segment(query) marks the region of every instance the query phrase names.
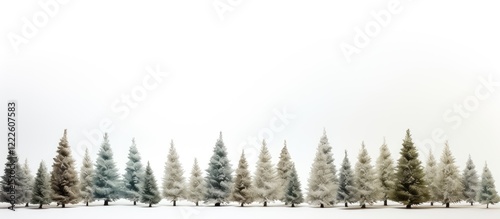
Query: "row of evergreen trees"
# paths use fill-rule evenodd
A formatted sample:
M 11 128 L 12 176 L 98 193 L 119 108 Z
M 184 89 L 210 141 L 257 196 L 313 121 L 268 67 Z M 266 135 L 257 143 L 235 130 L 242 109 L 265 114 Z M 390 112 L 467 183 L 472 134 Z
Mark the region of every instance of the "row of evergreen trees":
M 163 198 L 172 201 L 174 206 L 178 200 L 186 199 L 193 202 L 198 206 L 199 202 L 213 203 L 217 206 L 230 201 L 238 202 L 242 206 L 258 201 L 266 207 L 268 202 L 279 200 L 292 206 L 305 202 L 322 207 L 342 203 L 346 206 L 356 202 L 363 208 L 378 201 L 384 201 L 384 206 L 390 200 L 402 203 L 408 208 L 426 202 L 440 202 L 449 207 L 450 203 L 465 201 L 472 204 L 478 202 L 488 205 L 500 202 L 491 173 L 485 165 L 480 182 L 471 157 L 467 162 L 465 170 L 460 174 L 454 158 L 447 143 L 438 164 L 431 152 L 425 168 L 418 158 L 418 154 L 408 129 L 400 153 L 400 158 L 395 166 L 385 141 L 380 148 L 380 154 L 374 167 L 363 143 L 353 171 L 346 151 L 338 175 L 334 162 L 332 150 L 325 131 L 321 137 L 311 169 L 306 197 L 302 194 L 300 181 L 285 142 L 276 168 L 271 161 L 271 157 L 265 141 L 263 141 L 255 173 L 252 177 L 243 151 L 234 175 L 221 134 L 215 145 L 205 178 L 195 158 L 188 183 L 184 177 L 184 172 L 172 140 L 165 167 L 161 192 L 149 163 L 144 168 L 134 139 L 130 147 L 124 175 L 120 177 L 115 164 L 107 133 L 105 134 L 95 165 L 91 159 L 89 153 L 85 153 L 79 176 L 75 168 L 75 162 L 72 157 L 65 130 L 59 144 L 50 174 L 42 160 L 35 177 L 31 175 L 27 163 L 20 167 L 15 153 L 9 153 L 7 160 L 19 169 L 16 182 L 16 204 L 38 204 L 39 208 L 54 201 L 63 206 L 83 201 L 86 205 L 96 200 L 103 200 L 105 205 L 122 197 L 135 203 L 157 204 Z M 0 202 L 9 202 L 7 177 L 10 170 L 6 167 L 1 183 L 2 190 L 0 197 Z

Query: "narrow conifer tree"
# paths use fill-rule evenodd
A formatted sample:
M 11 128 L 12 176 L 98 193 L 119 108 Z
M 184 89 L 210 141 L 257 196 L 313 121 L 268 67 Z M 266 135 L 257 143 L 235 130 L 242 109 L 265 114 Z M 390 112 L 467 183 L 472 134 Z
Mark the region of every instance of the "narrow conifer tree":
M 174 144 L 172 139 L 169 152 L 165 166 L 164 174 L 163 187 L 163 197 L 172 201 L 174 206 L 176 206 L 176 202 L 186 196 L 185 182 L 184 175 L 183 177 L 184 172 L 179 160 L 179 157 L 175 149 Z
M 0 183 L 1 187 L 0 192 L 0 202 L 7 202 L 13 204 L 12 205 L 25 203 L 25 196 L 24 189 L 29 185 L 26 185 L 26 176 L 24 175 L 24 171 L 22 171 L 22 167 L 19 163 L 17 154 L 15 148 L 9 149 L 7 156 L 7 161 L 5 165 L 4 174 L 1 178 L 1 182 Z M 15 194 L 15 199 L 11 201 L 11 195 L 13 191 Z
M 237 169 L 236 170 L 236 174 L 234 182 L 234 186 L 233 186 L 230 199 L 239 203 L 242 208 L 245 204 L 249 204 L 253 202 L 253 193 L 252 182 L 250 174 L 248 170 L 248 164 L 246 160 L 244 152 L 242 152 Z
M 357 186 L 358 198 L 361 208 L 365 208 L 367 203 L 371 205 L 378 199 L 379 194 L 378 187 L 379 187 L 377 179 L 375 173 L 371 164 L 371 158 L 369 156 L 363 141 L 362 146 L 358 156 L 358 160 L 355 166 L 355 183 Z
M 295 165 L 292 162 L 290 172 L 290 176 L 288 177 L 287 190 L 286 188 L 285 200 L 287 203 L 291 203 L 291 207 L 295 207 L 296 204 L 300 204 L 304 202 L 304 200 L 301 188 L 301 184 L 296 171 Z
M 263 140 L 261 149 L 258 160 L 257 167 L 256 166 L 254 181 L 255 201 L 262 202 L 264 207 L 266 207 L 268 202 L 273 201 L 277 199 L 279 195 L 279 191 L 278 187 L 279 185 L 277 181 L 276 173 L 271 161 L 271 156 L 268 150 L 265 140 Z
M 496 190 L 495 183 L 495 181 L 486 163 L 481 177 L 481 181 L 477 199 L 478 202 L 482 204 L 486 204 L 488 209 L 489 208 L 489 204 L 494 204 L 500 202 L 500 198 Z
M 285 206 L 287 203 L 285 199 L 285 196 L 287 192 L 290 172 L 291 170 L 291 166 L 292 164 L 290 155 L 288 151 L 287 146 L 286 140 L 285 139 L 284 144 L 284 145 L 281 151 L 278 164 L 277 165 L 277 173 L 279 185 L 280 194 L 279 196 L 281 201 L 285 203 Z
M 438 201 L 438 197 L 439 189 L 437 185 L 437 163 L 434 156 L 432 151 L 430 149 L 429 151 L 429 155 L 428 159 L 426 163 L 425 172 L 425 179 L 427 183 L 429 191 L 429 197 L 430 205 L 433 206 L 434 202 Z
M 52 201 L 51 196 L 50 177 L 47 169 L 43 161 L 42 161 L 38 169 L 35 180 L 34 179 L 33 194 L 31 200 L 32 205 L 33 204 L 38 204 L 40 209 L 42 208 L 44 204 L 50 204 Z
M 348 207 L 348 204 L 351 204 L 357 201 L 358 194 L 357 193 L 357 187 L 355 183 L 355 177 L 353 171 L 352 171 L 350 162 L 348 158 L 347 151 L 345 151 L 345 155 L 340 169 L 339 172 L 339 186 L 337 194 L 337 200 L 340 202 L 344 203 L 344 207 Z
M 190 175 L 188 194 L 187 199 L 190 201 L 194 202 L 197 206 L 199 205 L 199 201 L 202 201 L 204 197 L 205 189 L 204 181 L 201 170 L 198 163 L 197 159 L 195 158 L 193 166 L 191 172 L 191 177 Z
M 25 159 L 25 162 L 23 166 L 22 171 L 23 171 L 25 176 L 25 180 L 24 185 L 25 183 L 26 187 L 24 191 L 25 194 L 24 195 L 25 199 L 24 200 L 26 204 L 25 203 L 25 207 L 28 207 L 32 197 L 33 191 L 34 181 L 34 177 L 31 173 L 28 163 L 27 159 Z
M 476 202 L 476 198 L 478 193 L 479 185 L 479 178 L 473 162 L 470 155 L 469 156 L 465 168 L 462 175 L 462 183 L 464 186 L 463 196 L 464 196 L 466 202 L 471 204 L 471 206 Z
M 80 172 L 80 192 L 82 201 L 88 206 L 90 202 L 94 202 L 94 186 L 93 182 L 95 173 L 94 174 L 93 164 L 88 151 L 88 148 L 86 148 Z
M 460 202 L 463 198 L 463 187 L 460 174 L 458 168 L 455 164 L 455 159 L 452 154 L 449 145 L 446 141 L 444 150 L 440 160 L 440 163 L 438 167 L 437 181 L 437 185 L 439 189 L 438 195 L 438 199 L 449 209 L 450 203 L 455 203 Z
M 152 207 L 153 204 L 158 204 L 161 200 L 160 192 L 159 192 L 156 180 L 153 172 L 150 166 L 150 164 L 148 161 L 146 168 L 143 179 L 141 182 L 140 187 L 140 201 L 143 203 L 149 204 L 149 207 Z
M 141 161 L 141 157 L 139 153 L 134 139 L 132 139 L 132 144 L 129 149 L 128 160 L 126 164 L 125 174 L 123 176 L 123 180 L 124 188 L 123 194 L 125 198 L 133 202 L 134 206 L 140 197 L 140 185 L 144 172 L 143 167 Z
M 95 166 L 94 185 L 94 198 L 98 200 L 104 200 L 104 205 L 108 206 L 110 201 L 114 201 L 120 198 L 120 182 L 117 168 L 113 158 L 113 153 L 109 141 L 108 135 L 109 134 L 105 133 L 98 155 Z
M 227 157 L 227 150 L 222 139 L 222 132 L 221 132 L 213 151 L 213 154 L 210 160 L 208 169 L 206 170 L 207 174 L 205 180 L 207 186 L 205 196 L 205 202 L 211 202 L 215 203 L 215 206 L 219 206 L 223 203 L 227 203 L 230 194 L 233 182 L 231 165 L 229 160 Z
M 391 155 L 384 138 L 384 142 L 380 149 L 380 154 L 376 162 L 378 182 L 380 186 L 380 193 L 383 203 L 384 201 L 384 206 L 387 206 L 387 202 L 389 197 L 389 193 L 394 189 L 395 183 L 395 170 L 392 158 L 391 159 Z

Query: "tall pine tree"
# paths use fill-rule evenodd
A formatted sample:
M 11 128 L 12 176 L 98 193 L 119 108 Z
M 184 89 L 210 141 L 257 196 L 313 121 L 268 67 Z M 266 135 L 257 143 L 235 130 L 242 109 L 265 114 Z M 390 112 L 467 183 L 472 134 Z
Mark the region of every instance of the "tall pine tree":
M 140 184 L 144 173 L 143 166 L 141 162 L 141 157 L 139 153 L 134 139 L 132 139 L 132 144 L 129 149 L 128 160 L 126 164 L 125 173 L 123 176 L 123 181 L 124 187 L 123 196 L 127 199 L 134 202 L 133 203 L 135 206 L 140 197 Z
M 80 191 L 78 185 L 79 185 L 78 174 L 75 168 L 75 162 L 71 154 L 71 150 L 67 138 L 67 130 L 64 130 L 64 134 L 60 141 L 57 151 L 57 155 L 54 159 L 53 158 L 54 162 L 52 166 L 51 179 L 52 196 L 52 200 L 60 204 L 64 208 L 67 203 L 75 204 L 79 202 L 80 198 Z
M 390 192 L 394 189 L 395 183 L 395 170 L 392 158 L 391 159 L 391 155 L 384 138 L 384 142 L 380 149 L 380 154 L 377 160 L 376 165 L 377 176 L 380 187 L 381 198 L 384 202 L 384 206 L 387 206 L 387 201 L 389 197 Z
M 213 154 L 210 160 L 208 169 L 206 170 L 207 174 L 205 179 L 207 188 L 206 187 L 205 200 L 207 202 L 215 202 L 215 206 L 219 206 L 223 203 L 228 202 L 228 198 L 230 194 L 233 182 L 232 175 L 232 171 L 231 167 L 230 162 L 227 156 L 227 150 L 222 139 L 222 132 L 221 132 L 213 151 Z
M 336 201 L 336 195 L 338 188 L 338 181 L 336 167 L 334 163 L 333 153 L 333 149 L 329 142 L 326 132 L 326 129 L 323 129 L 323 134 L 320 140 L 319 147 L 322 148 L 323 152 L 326 156 L 326 160 L 327 164 L 331 170 L 332 175 L 331 176 L 331 181 L 333 182 L 333 186 L 331 191 L 333 194 L 333 198 L 330 202 L 329 205 L 334 205 Z
M 345 155 L 340 169 L 339 172 L 339 186 L 337 194 L 337 201 L 342 202 L 344 203 L 345 207 L 348 207 L 349 202 L 351 204 L 357 201 L 358 194 L 357 191 L 357 187 L 355 183 L 355 179 L 354 172 L 352 171 L 350 162 L 348 158 L 347 151 L 345 151 Z
M 193 166 L 191 172 L 190 180 L 189 181 L 189 186 L 187 192 L 188 193 L 187 198 L 190 201 L 194 202 L 197 206 L 199 205 L 199 201 L 202 201 L 204 197 L 205 190 L 205 186 L 204 181 L 201 170 L 198 163 L 197 159 L 195 158 Z
M 292 162 L 290 172 L 290 176 L 288 177 L 288 181 L 286 189 L 285 198 L 285 202 L 290 203 L 291 203 L 291 207 L 295 207 L 295 204 L 300 204 L 304 202 L 304 200 L 301 188 L 301 184 L 296 171 L 295 165 Z
M 271 161 L 271 156 L 268 150 L 265 140 L 263 140 L 261 150 L 258 159 L 257 168 L 256 166 L 254 181 L 255 201 L 263 202 L 263 206 L 267 206 L 267 202 L 273 201 L 278 198 L 279 194 L 279 185 L 277 180 L 276 173 Z
M 80 192 L 82 201 L 88 206 L 89 202 L 93 202 L 94 200 L 94 184 L 93 182 L 95 173 L 94 172 L 92 160 L 91 161 L 90 155 L 87 148 L 86 148 L 84 156 L 82 165 L 80 171 Z
M 277 165 L 277 173 L 279 185 L 278 184 L 280 194 L 279 195 L 281 201 L 285 202 L 286 205 L 287 203 L 285 197 L 288 188 L 289 177 L 291 169 L 292 162 L 291 161 L 291 157 L 288 151 L 287 146 L 286 140 L 285 139 L 284 144 L 284 145 L 281 151 L 278 164 Z
M 160 193 L 158 189 L 157 183 L 149 162 L 148 161 L 146 168 L 143 179 L 141 182 L 140 187 L 140 201 L 143 203 L 149 204 L 149 207 L 152 207 L 153 204 L 158 204 L 161 200 L 161 198 Z
M 363 141 L 362 146 L 358 156 L 358 160 L 355 166 L 355 183 L 357 186 L 358 198 L 361 208 L 365 208 L 367 203 L 371 205 L 377 201 L 379 195 L 378 187 L 379 187 L 375 173 L 371 164 L 371 159 L 369 155 Z
M 24 190 L 29 185 L 26 185 L 26 176 L 25 176 L 21 166 L 19 163 L 17 154 L 15 148 L 9 149 L 7 156 L 7 161 L 5 165 L 4 174 L 1 178 L 1 182 L 0 183 L 1 187 L 0 194 L 0 202 L 7 202 L 12 204 L 12 205 L 25 203 L 25 195 Z M 12 201 L 11 196 L 13 192 L 15 197 Z M 12 191 L 12 186 L 14 188 Z
M 105 206 L 109 205 L 109 202 L 116 200 L 120 198 L 120 184 L 118 172 L 116 165 L 113 159 L 113 153 L 109 141 L 108 135 L 109 134 L 105 133 L 98 155 L 95 166 L 94 185 L 94 198 L 98 200 L 104 200 L 104 204 Z
M 24 191 L 25 194 L 24 195 L 25 199 L 24 200 L 26 204 L 25 207 L 28 207 L 32 197 L 34 182 L 34 177 L 31 173 L 28 163 L 27 159 L 25 159 L 25 162 L 22 169 L 23 173 L 25 176 L 25 180 L 24 185 L 25 183 L 26 187 Z
M 485 164 L 481 178 L 481 180 L 478 194 L 477 201 L 482 204 L 486 204 L 488 209 L 489 208 L 489 204 L 494 204 L 500 202 L 500 198 L 496 190 L 495 183 L 495 181 L 489 169 L 486 164 Z
M 437 185 L 439 189 L 437 198 L 449 209 L 450 203 L 455 203 L 460 202 L 463 198 L 463 187 L 460 174 L 458 168 L 455 164 L 455 159 L 452 154 L 449 145 L 446 141 L 444 150 L 440 160 L 440 163 L 438 167 L 437 181 Z
M 236 172 L 234 183 L 231 194 L 231 200 L 239 203 L 242 208 L 245 204 L 249 204 L 253 202 L 253 193 L 252 182 L 249 170 L 248 169 L 248 164 L 244 152 L 242 152 Z
M 35 180 L 34 179 L 33 192 L 32 197 L 30 201 L 33 204 L 39 204 L 39 208 L 41 209 L 44 204 L 46 205 L 51 203 L 52 201 L 51 196 L 50 177 L 47 169 L 43 161 L 42 161 L 38 169 Z
M 476 198 L 478 193 L 479 185 L 479 178 L 473 162 L 470 155 L 469 156 L 465 168 L 462 175 L 462 183 L 464 186 L 463 195 L 465 199 L 466 202 L 471 204 L 471 207 L 475 201 L 476 203 Z
M 396 169 L 396 183 L 395 188 L 391 194 L 390 199 L 404 204 L 407 208 L 411 208 L 412 205 L 417 205 L 427 201 L 429 197 L 427 185 L 424 178 L 425 176 L 422 164 L 418 157 L 418 152 L 411 138 L 410 130 L 408 129 L 404 140 L 403 141 L 403 146 L 400 153 L 401 157 L 399 158 Z
M 429 197 L 430 205 L 433 206 L 434 202 L 438 201 L 438 198 L 439 188 L 437 185 L 437 179 L 438 169 L 437 163 L 432 151 L 430 149 L 429 151 L 429 155 L 428 159 L 426 163 L 425 172 L 425 179 L 428 186 L 429 192 Z
M 169 152 L 165 166 L 163 184 L 163 197 L 172 201 L 174 206 L 176 206 L 176 202 L 180 199 L 185 198 L 186 194 L 185 182 L 184 175 L 183 177 L 184 172 L 179 160 L 179 157 L 175 149 L 174 144 L 172 139 Z

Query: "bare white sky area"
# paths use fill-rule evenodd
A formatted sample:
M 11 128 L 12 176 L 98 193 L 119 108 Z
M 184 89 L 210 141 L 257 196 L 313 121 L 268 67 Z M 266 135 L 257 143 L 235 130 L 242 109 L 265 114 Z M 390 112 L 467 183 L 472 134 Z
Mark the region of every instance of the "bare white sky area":
M 423 161 L 427 158 L 427 150 L 432 147 L 438 159 L 447 138 L 461 171 L 470 153 L 480 173 L 486 160 L 494 176 L 500 184 L 500 55 L 499 3 L 494 1 L 368 0 L 342 1 L 315 0 L 301 1 L 228 1 L 224 0 L 186 1 L 67 1 L 45 9 L 39 3 L 48 1 L 0 1 L 0 98 L 3 129 L 6 130 L 7 100 L 18 100 L 18 153 L 22 159 L 27 158 L 34 172 L 41 160 L 51 164 L 64 129 L 68 129 L 69 140 L 79 169 L 84 145 L 89 147 L 95 160 L 102 135 L 101 122 L 108 130 L 117 165 L 123 174 L 131 139 L 135 138 L 144 162 L 150 161 L 158 180 L 162 180 L 170 139 L 174 141 L 188 177 L 195 156 L 205 170 L 221 130 L 234 169 L 242 149 L 246 151 L 253 172 L 259 147 L 251 139 L 267 138 L 275 165 L 285 138 L 304 188 L 320 137 L 325 127 L 333 148 L 335 162 L 338 167 L 347 149 L 353 166 L 363 140 L 374 162 L 385 137 L 395 160 L 399 157 L 399 152 L 406 129 L 410 129 Z M 6 134 L 1 134 L 0 169 L 4 166 L 7 151 Z M 216 11 L 214 3 L 226 11 Z

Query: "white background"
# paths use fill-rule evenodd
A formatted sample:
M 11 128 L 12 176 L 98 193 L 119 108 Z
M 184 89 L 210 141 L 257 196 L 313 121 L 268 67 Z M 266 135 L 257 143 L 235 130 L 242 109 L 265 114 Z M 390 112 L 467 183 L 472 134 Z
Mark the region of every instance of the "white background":
M 241 152 L 244 148 L 253 171 L 259 146 L 248 143 L 246 139 L 266 137 L 275 164 L 285 138 L 305 189 L 318 142 L 324 127 L 332 144 L 336 165 L 340 166 L 344 149 L 348 151 L 353 166 L 362 141 L 366 144 L 374 162 L 385 136 L 393 156 L 397 160 L 406 128 L 410 129 L 423 161 L 427 158 L 427 152 L 431 147 L 438 159 L 444 144 L 443 139 L 448 139 L 461 172 L 469 153 L 475 162 L 479 173 L 487 160 L 494 177 L 500 178 L 500 86 L 494 87 L 491 93 L 479 79 L 500 81 L 498 6 L 494 1 L 399 1 L 398 10 L 376 36 L 369 37 L 369 43 L 347 61 L 340 47 L 342 43 L 353 45 L 357 28 L 363 29 L 377 20 L 370 13 L 388 9 L 389 0 L 319 1 L 254 1 L 242 0 L 231 5 L 225 1 L 220 1 L 232 9 L 220 17 L 213 6 L 214 1 L 71 1 L 59 5 L 59 10 L 23 44 L 16 46 L 10 42 L 13 35 L 23 37 L 24 18 L 32 22 L 34 16 L 46 13 L 38 3 L 48 0 L 34 1 L 1 1 L 0 6 L 0 103 L 5 117 L 7 100 L 18 100 L 19 112 L 18 152 L 22 160 L 27 157 L 33 173 L 41 160 L 51 164 L 64 129 L 68 129 L 69 141 L 79 170 L 83 146 L 89 147 L 95 160 L 100 140 L 95 145 L 85 133 L 100 133 L 99 124 L 103 121 L 111 122 L 114 130 L 108 130 L 118 169 L 123 173 L 131 140 L 134 136 L 144 162 L 150 160 L 157 178 L 161 180 L 170 140 L 174 140 L 187 177 L 195 157 L 199 159 L 202 169 L 206 169 L 216 140 L 221 130 L 234 168 Z M 113 110 L 113 106 L 125 107 L 120 98 L 143 88 L 142 83 L 149 74 L 146 67 L 169 73 L 156 88 L 147 91 L 143 100 L 124 117 L 122 111 Z M 466 116 L 454 112 L 454 106 L 478 102 Z M 290 114 L 286 125 L 276 113 L 285 111 Z M 441 130 L 445 136 L 441 139 L 433 139 L 433 133 Z M 477 100 L 476 89 L 489 97 Z M 0 159 L 6 157 L 7 147 L 0 151 Z M 1 145 L 6 145 L 6 134 L 0 136 Z M 445 115 L 456 120 L 444 120 Z

